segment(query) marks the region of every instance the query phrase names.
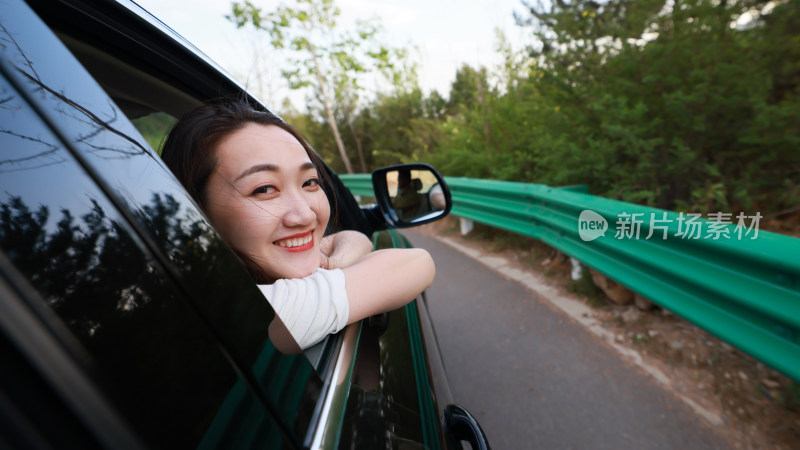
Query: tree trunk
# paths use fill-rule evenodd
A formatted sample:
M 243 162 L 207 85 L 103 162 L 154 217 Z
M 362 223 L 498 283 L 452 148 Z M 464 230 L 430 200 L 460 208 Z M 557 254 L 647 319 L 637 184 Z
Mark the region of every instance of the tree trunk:
M 337 146 L 340 155 L 345 165 L 347 172 L 351 174 L 354 173 L 352 165 L 347 154 L 336 123 L 331 105 L 325 89 L 325 85 L 317 59 L 316 50 L 313 46 L 310 47 L 314 63 L 316 76 L 318 80 L 320 91 L 320 97 L 322 98 L 327 120 L 333 133 L 335 142 Z
M 364 155 L 361 140 L 356 131 L 352 120 L 347 120 L 348 125 L 355 141 L 360 162 L 362 173 L 368 173 L 367 166 Z
M 478 101 L 483 111 L 482 117 L 484 129 L 484 138 L 487 156 L 491 158 L 490 145 L 491 147 L 491 126 L 488 115 L 489 114 L 488 107 L 488 103 L 486 97 L 486 87 L 480 75 L 478 78 Z
M 340 155 L 345 165 L 347 172 L 351 174 L 354 173 L 353 167 L 345 150 L 344 145 L 334 118 L 332 108 L 328 99 L 323 94 L 323 101 L 328 122 L 334 135 L 334 138 Z

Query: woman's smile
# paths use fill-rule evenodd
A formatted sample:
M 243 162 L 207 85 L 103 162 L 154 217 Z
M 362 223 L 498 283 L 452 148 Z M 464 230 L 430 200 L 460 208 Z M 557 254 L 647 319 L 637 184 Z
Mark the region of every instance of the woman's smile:
M 312 249 L 314 246 L 312 230 L 275 241 L 274 244 L 285 249 L 290 252 L 303 252 Z

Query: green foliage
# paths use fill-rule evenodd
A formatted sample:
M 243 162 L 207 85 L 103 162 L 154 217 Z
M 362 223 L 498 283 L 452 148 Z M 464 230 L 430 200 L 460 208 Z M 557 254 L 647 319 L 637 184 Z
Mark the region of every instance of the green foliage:
M 159 112 L 131 120 L 133 124 L 142 135 L 151 147 L 160 155 L 165 138 L 168 133 L 177 120 L 171 116 L 167 114 Z
M 800 409 L 800 383 L 795 381 L 791 381 L 790 385 L 786 389 L 787 393 L 784 407 L 788 409 Z
M 415 67 L 406 63 L 407 50 L 390 48 L 375 39 L 382 28 L 374 21 L 357 21 L 354 30 L 342 30 L 336 22 L 341 12 L 332 0 L 297 0 L 292 7 L 281 4 L 271 11 L 263 11 L 248 0 L 231 3 L 231 13 L 226 17 L 240 28 L 249 25 L 268 34 L 272 47 L 289 51 L 289 69 L 281 71 L 292 90 L 309 89 L 309 109 L 312 114 L 316 113 L 329 125 L 338 151 L 338 161 L 334 161 L 334 166 L 343 165 L 348 172 L 353 172 L 350 153 L 345 145 L 341 130 L 347 128 L 352 133 L 362 170 L 366 170 L 366 160 L 362 150 L 361 137 L 354 122 L 360 95 L 364 89 L 360 84 L 361 75 L 377 69 L 396 85 L 415 80 Z
M 590 272 L 585 266 L 581 273 L 581 278 L 574 280 L 570 279 L 569 283 L 566 288 L 568 291 L 584 297 L 589 305 L 592 307 L 600 307 L 606 305 L 604 291 L 595 285 Z
M 731 26 L 744 11 L 758 12 L 763 5 L 756 2 L 721 3 L 703 0 L 677 1 L 671 11 L 663 1 L 555 2 L 548 8 L 530 7 L 530 20 L 520 22 L 531 27 L 540 44 L 532 49 L 527 72 L 522 78 L 501 74 L 507 85 L 485 91 L 485 96 L 478 100 L 474 71 L 459 70 L 451 93 L 449 115 L 438 127 L 442 137 L 431 161 L 449 175 L 456 175 L 538 182 L 556 185 L 588 183 L 596 194 L 664 208 L 702 211 L 781 210 L 799 201 L 800 129 L 797 125 L 800 75 L 798 1 L 785 1 L 747 30 Z
M 450 98 L 448 102 L 448 109 L 451 114 L 457 114 L 460 108 L 473 109 L 479 105 L 485 98 L 487 91 L 487 72 L 485 68 L 476 70 L 467 65 L 463 65 L 456 73 L 455 79 L 451 87 Z
M 461 66 L 446 98 L 434 91 L 427 96 L 418 89 L 415 76 L 408 76 L 396 89 L 336 118 L 343 125 L 349 121 L 358 129 L 368 168 L 400 162 L 427 161 L 447 175 L 546 183 L 552 185 L 589 184 L 594 194 L 669 209 L 703 212 L 724 211 L 768 214 L 790 209 L 800 201 L 800 1 L 716 0 L 613 0 L 601 3 L 583 0 L 533 3 L 517 21 L 531 31 L 535 44 L 524 53 L 513 51 L 499 31 L 497 48 L 504 61 L 496 70 Z M 385 67 L 402 72 L 401 54 L 378 52 Z M 305 125 L 325 155 L 329 145 L 308 120 Z M 349 149 L 356 139 L 344 136 Z

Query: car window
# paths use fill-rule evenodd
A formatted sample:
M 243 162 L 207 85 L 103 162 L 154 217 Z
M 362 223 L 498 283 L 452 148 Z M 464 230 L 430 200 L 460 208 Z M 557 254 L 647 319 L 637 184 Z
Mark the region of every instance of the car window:
M 304 356 L 278 354 L 267 339 L 267 326 L 275 314 L 234 256 L 125 115 L 41 21 L 21 3 L 4 8 L 2 17 L 4 46 L 0 46 L 2 71 L 12 85 L 7 88 L 21 104 L 7 103 L 4 138 L 35 145 L 8 159 L 0 168 L 13 171 L 3 174 L 0 182 L 8 186 L 3 223 L 12 228 L 26 220 L 34 227 L 32 233 L 47 242 L 21 259 L 22 247 L 14 247 L 17 238 L 7 240 L 9 256 L 20 268 L 51 304 L 85 305 L 92 300 L 101 303 L 109 317 L 142 311 L 136 324 L 121 328 L 135 336 L 134 330 L 175 342 L 178 348 L 214 349 L 205 361 L 177 352 L 163 360 L 186 374 L 196 396 L 206 397 L 203 385 L 217 379 L 241 384 L 242 388 L 215 391 L 206 401 L 217 406 L 223 392 L 227 403 L 250 405 L 253 388 L 258 399 L 251 407 L 253 415 L 265 406 L 281 430 L 296 443 L 304 441 L 324 384 Z M 82 309 L 77 307 L 78 322 L 65 315 L 61 320 L 75 324 L 89 342 L 98 342 L 98 319 L 82 317 Z M 97 365 L 150 357 L 135 341 L 126 353 L 96 355 Z M 50 263 L 62 236 L 82 244 L 80 252 L 69 245 Z M 242 378 L 224 378 L 212 371 L 232 368 L 222 360 L 230 361 L 240 370 Z M 38 119 L 26 118 L 35 129 L 18 129 L 25 108 Z M 182 317 L 186 322 L 174 331 L 187 330 L 187 335 L 175 336 L 168 325 Z M 172 383 L 183 383 L 183 379 L 158 372 L 150 375 L 162 383 L 167 375 Z M 78 303 L 53 299 L 79 292 Z M 161 299 L 169 299 L 170 315 L 159 308 Z M 210 421 L 209 408 L 191 409 Z M 231 421 L 236 421 L 236 409 L 225 408 Z M 126 339 L 123 332 L 107 342 Z M 143 402 L 138 412 L 149 417 Z M 69 283 L 80 283 L 80 291 Z
M 58 337 L 79 360 L 129 421 L 149 444 L 161 447 L 190 447 L 213 439 L 217 428 L 226 428 L 232 441 L 245 438 L 247 431 L 226 427 L 226 404 L 245 402 L 251 413 L 260 418 L 271 442 L 279 444 L 283 438 L 278 428 L 232 366 L 207 328 L 142 242 L 58 138 L 45 125 L 14 88 L 0 78 L 0 121 L 3 125 L 0 147 L 4 149 L 0 165 L 0 248 L 38 293 L 48 311 L 53 311 L 60 322 L 51 324 L 54 330 L 67 330 Z
M 155 112 L 136 118 L 131 118 L 132 123 L 142 135 L 153 150 L 160 155 L 166 137 L 172 127 L 177 121 L 175 117 L 163 112 Z

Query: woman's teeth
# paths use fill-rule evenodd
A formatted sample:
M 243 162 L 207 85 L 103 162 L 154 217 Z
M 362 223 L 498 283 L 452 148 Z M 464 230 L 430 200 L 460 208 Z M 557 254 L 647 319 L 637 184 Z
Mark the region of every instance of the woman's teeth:
M 312 239 L 312 235 L 308 234 L 307 236 L 297 238 L 287 239 L 281 240 L 276 242 L 279 246 L 288 248 L 301 246 L 309 243 Z

